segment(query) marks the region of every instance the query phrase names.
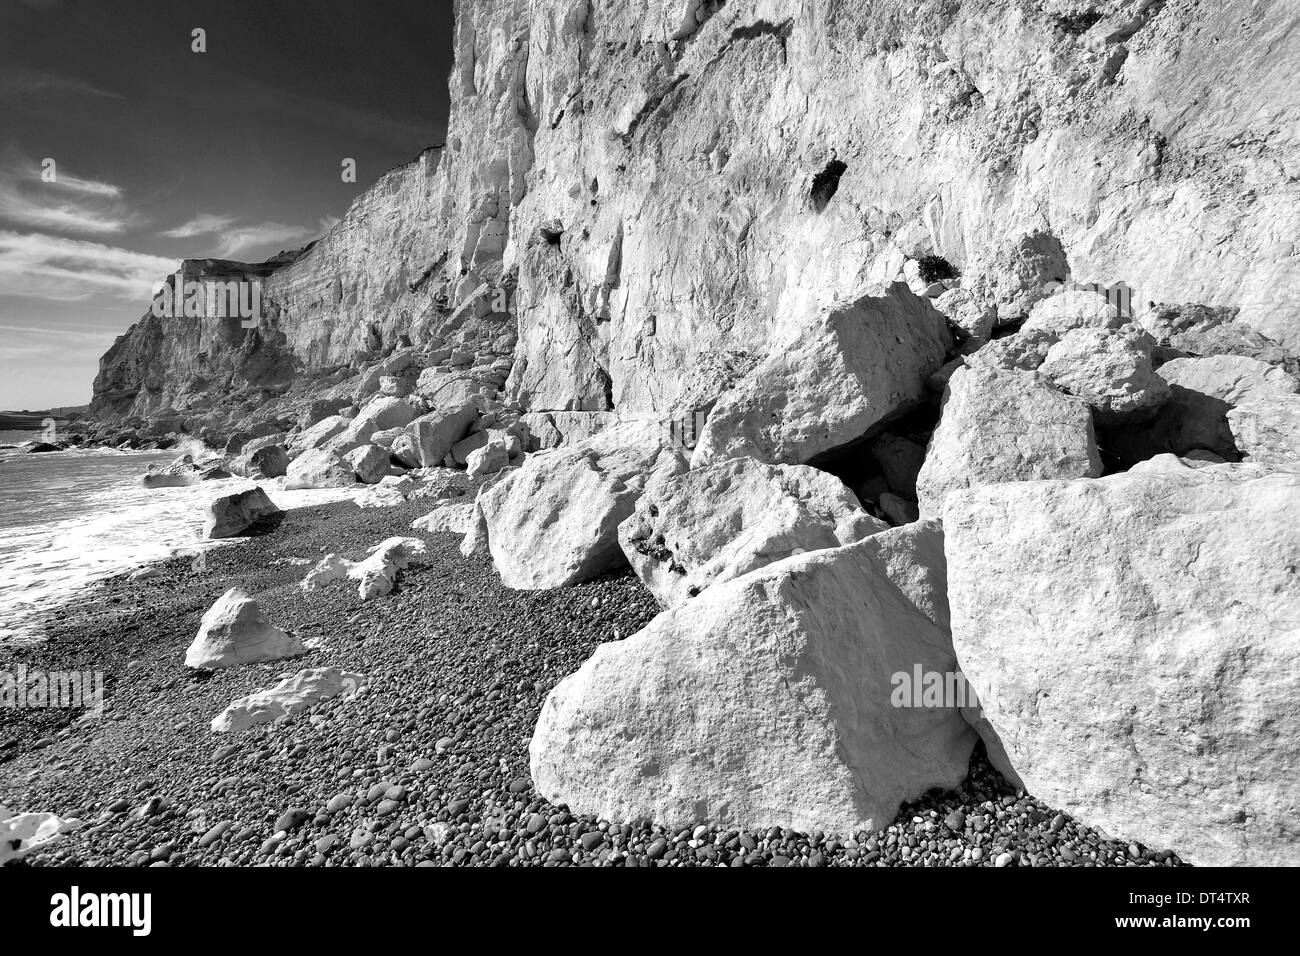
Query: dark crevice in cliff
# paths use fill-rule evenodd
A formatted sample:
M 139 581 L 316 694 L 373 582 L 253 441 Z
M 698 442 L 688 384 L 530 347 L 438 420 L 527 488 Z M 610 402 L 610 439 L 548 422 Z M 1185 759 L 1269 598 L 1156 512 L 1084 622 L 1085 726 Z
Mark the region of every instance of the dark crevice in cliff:
M 536 235 L 538 240 L 545 245 L 556 248 L 560 248 L 565 228 L 557 221 L 552 221 L 538 226 Z
M 750 25 L 734 28 L 730 36 L 730 41 L 759 39 L 765 37 L 774 37 L 783 43 L 790 38 L 793 28 L 793 18 L 786 20 L 779 24 L 775 24 L 765 20 L 760 20 Z
M 827 206 L 837 192 L 841 178 L 848 168 L 847 164 L 836 159 L 829 162 L 825 168 L 814 177 L 809 197 L 815 211 L 820 214 Z
M 792 32 L 794 22 L 792 18 L 775 25 L 769 21 L 761 20 L 751 25 L 734 28 L 728 38 L 710 60 L 708 65 L 710 69 L 721 61 L 736 43 L 772 38 L 780 43 L 782 65 L 787 61 L 787 42 Z
M 1083 13 L 1062 15 L 1053 17 L 1054 25 L 1061 31 L 1073 36 L 1079 36 L 1086 32 L 1103 18 L 1103 14 L 1099 11 L 1088 11 Z

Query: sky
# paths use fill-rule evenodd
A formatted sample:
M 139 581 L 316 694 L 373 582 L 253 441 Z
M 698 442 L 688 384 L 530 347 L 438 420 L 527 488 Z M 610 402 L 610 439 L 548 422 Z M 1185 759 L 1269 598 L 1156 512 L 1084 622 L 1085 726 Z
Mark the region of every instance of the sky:
M 0 409 L 39 409 L 88 403 L 99 356 L 146 311 L 153 288 L 185 258 L 214 257 L 256 262 L 317 239 L 382 174 L 445 139 L 452 46 L 451 0 L 0 0 Z M 356 183 L 343 181 L 345 159 L 356 160 Z M 195 52 L 195 29 L 202 29 L 205 52 Z

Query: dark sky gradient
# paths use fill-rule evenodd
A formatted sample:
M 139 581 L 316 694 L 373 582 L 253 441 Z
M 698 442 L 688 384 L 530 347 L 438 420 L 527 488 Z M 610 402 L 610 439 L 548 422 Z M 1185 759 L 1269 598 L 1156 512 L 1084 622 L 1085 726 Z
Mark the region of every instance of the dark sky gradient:
M 41 407 L 87 402 L 98 355 L 146 309 L 151 285 L 181 257 L 217 256 L 256 261 L 317 238 L 378 176 L 445 138 L 452 31 L 451 0 L 0 0 L 0 408 Z M 207 53 L 191 52 L 191 31 L 198 26 L 207 31 Z M 341 161 L 350 157 L 357 161 L 357 183 L 341 182 Z M 57 161 L 58 183 L 40 182 L 41 160 Z

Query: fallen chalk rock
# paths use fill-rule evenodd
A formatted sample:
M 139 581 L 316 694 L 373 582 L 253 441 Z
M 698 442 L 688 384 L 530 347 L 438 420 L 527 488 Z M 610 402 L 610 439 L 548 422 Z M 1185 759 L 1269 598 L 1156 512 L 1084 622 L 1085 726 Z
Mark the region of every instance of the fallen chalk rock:
M 1070 273 L 1067 256 L 1059 239 L 1051 233 L 1036 231 L 1021 236 L 1016 240 L 985 249 L 984 255 L 967 270 L 974 280 L 962 286 L 970 285 L 977 297 L 994 302 L 1000 326 L 1025 318 L 1035 303 L 1059 292 L 1061 284 Z
M 143 487 L 149 489 L 169 487 L 184 487 L 199 483 L 201 479 L 193 458 L 189 454 L 182 456 L 163 468 L 156 469 L 152 468 L 143 475 L 141 481 Z
M 666 608 L 681 603 L 710 587 L 796 554 L 849 544 L 889 527 L 863 510 L 854 495 L 837 477 L 804 465 L 767 465 L 746 457 L 693 470 L 669 479 L 648 490 L 637 502 L 635 513 L 619 525 L 618 538 L 624 553 L 642 582 Z
M 638 493 L 619 478 L 601 471 L 598 455 L 553 455 L 535 458 L 487 492 L 479 500 L 487 525 L 489 549 L 505 586 L 518 589 L 541 589 L 563 586 L 592 578 L 626 563 L 618 542 L 617 525 L 631 516 Z
M 467 467 L 469 458 L 472 453 L 486 446 L 490 440 L 486 431 L 479 431 L 468 435 L 452 447 L 447 463 Z
M 1067 332 L 1048 352 L 1038 372 L 1058 389 L 1084 400 L 1093 409 L 1098 425 L 1109 425 L 1146 420 L 1154 416 L 1170 397 L 1170 387 L 1152 366 L 1153 339 L 1138 329 L 1116 332 L 1102 328 L 1084 327 Z
M 464 535 L 472 528 L 474 506 L 473 502 L 456 503 L 443 502 L 427 515 L 417 519 L 412 524 L 412 529 L 428 533 L 448 533 Z
M 1151 303 L 1135 316 L 1135 321 L 1152 334 L 1160 344 L 1189 356 L 1238 355 L 1252 357 L 1273 365 L 1296 367 L 1296 356 L 1276 341 L 1235 318 L 1238 310 L 1195 303 L 1175 304 Z
M 363 601 L 386 595 L 393 590 L 398 572 L 419 561 L 428 553 L 424 541 L 413 538 L 392 537 L 370 549 L 362 558 L 352 559 L 336 554 L 326 555 L 300 584 L 301 591 L 308 592 L 333 581 L 349 578 L 359 582 L 359 595 Z
M 980 348 L 973 354 L 965 357 L 965 364 L 974 367 L 988 367 L 1028 371 L 1036 371 L 1041 367 L 1053 345 L 1059 340 L 1057 334 L 1041 329 L 1029 329 L 989 342 Z
M 17 814 L 5 807 L 0 805 L 0 867 L 11 861 L 22 859 L 30 853 L 59 839 L 61 835 L 80 826 L 82 822 L 74 818 L 65 820 L 52 813 L 40 812 Z
M 392 456 L 408 467 L 439 467 L 456 444 L 463 439 L 478 414 L 476 407 L 468 402 L 446 409 L 439 409 L 417 418 L 407 426 L 405 434 L 397 437 L 391 446 Z
M 956 288 L 945 291 L 934 302 L 935 308 L 947 318 L 950 323 L 968 338 L 988 339 L 996 325 L 997 311 L 993 304 L 973 294 L 970 290 Z
M 490 553 L 488 538 L 488 528 L 486 518 L 477 498 L 472 509 L 467 529 L 459 547 L 460 553 L 466 557 L 482 554 Z
M 943 513 L 954 647 L 1015 772 L 1037 797 L 1115 835 L 1173 849 L 1184 859 L 1199 864 L 1295 865 L 1300 862 L 1300 830 L 1295 825 L 1295 798 L 1300 789 L 1300 651 L 1296 568 L 1300 566 L 1300 476 L 1254 465 L 1228 464 L 1192 468 L 1166 458 L 1167 466 L 1090 481 L 1046 481 L 977 488 L 950 495 Z
M 378 395 L 372 398 L 344 428 L 328 440 L 325 446 L 340 455 L 344 455 L 356 448 L 370 443 L 374 433 L 409 425 L 417 414 L 410 403 L 402 398 Z
M 219 598 L 203 616 L 198 634 L 186 652 L 185 665 L 192 668 L 215 669 L 296 656 L 305 652 L 305 648 L 298 638 L 275 627 L 252 598 L 238 588 L 232 588 Z
M 559 587 L 585 580 L 628 565 L 618 539 L 618 525 L 632 515 L 635 503 L 648 483 L 686 471 L 686 462 L 678 450 L 661 444 L 658 429 L 634 423 L 610 427 L 595 436 L 562 449 L 530 457 L 518 468 L 502 474 L 491 487 L 484 486 L 476 501 L 483 525 L 473 524 L 465 545 L 481 546 L 483 533 L 501 579 L 507 587 L 532 590 Z
M 347 487 L 358 483 L 355 471 L 348 461 L 332 450 L 324 448 L 316 448 L 304 452 L 290 464 L 284 483 L 285 489 L 297 489 Z
M 332 414 L 306 428 L 291 440 L 291 446 L 295 449 L 305 451 L 322 447 L 342 432 L 350 423 L 349 419 L 337 414 Z
M 366 484 L 378 484 L 389 472 L 389 455 L 388 451 L 374 444 L 367 444 L 351 450 L 343 457 L 355 473 L 356 479 Z
M 935 430 L 916 484 L 921 516 L 939 516 L 944 496 L 957 489 L 995 483 L 1048 478 L 1096 477 L 1103 473 L 1090 410 L 1082 400 L 1060 393 L 1035 373 L 986 367 L 959 368 L 950 380 L 939 425 Z
M 503 442 L 489 440 L 487 443 L 466 455 L 467 475 L 471 478 L 477 478 L 500 471 L 508 466 L 510 462 L 510 456 L 507 445 Z
M 1248 461 L 1271 465 L 1287 464 L 1300 460 L 1300 395 L 1288 394 L 1273 394 L 1254 399 L 1231 409 L 1226 416 L 1237 446 Z
M 387 475 L 375 485 L 371 486 L 358 495 L 355 500 L 358 507 L 365 508 L 389 507 L 399 505 L 409 500 L 420 487 L 418 483 L 405 475 Z
M 229 468 L 232 473 L 244 477 L 257 480 L 268 480 L 286 475 L 290 462 L 286 449 L 280 444 L 272 443 L 245 450 L 240 456 L 231 462 Z M 264 439 L 256 439 L 250 446 Z
M 210 723 L 213 732 L 238 732 L 257 725 L 296 715 L 324 700 L 353 694 L 365 684 L 365 678 L 362 674 L 348 673 L 334 667 L 303 670 L 271 687 L 234 701 Z
M 926 299 L 914 295 L 905 284 L 895 283 L 883 292 L 825 312 L 804 323 L 792 323 L 786 339 L 776 344 L 765 361 L 718 401 L 702 431 L 692 457 L 692 468 L 738 457 L 752 457 L 764 462 L 803 464 L 824 453 L 859 439 L 877 422 L 924 397 L 926 379 L 942 365 L 952 338 L 945 319 Z
M 1061 337 L 1076 329 L 1117 330 L 1125 321 L 1105 295 L 1094 291 L 1068 289 L 1042 299 L 1033 305 L 1025 322 L 1020 331 L 1042 331 Z
M 219 497 L 206 503 L 204 513 L 204 537 L 212 539 L 228 538 L 242 534 L 259 521 L 282 513 L 261 488 L 257 487 L 245 491 Z
M 942 561 L 942 538 L 932 523 L 882 532 L 855 545 L 792 557 L 709 589 L 696 600 L 664 612 L 630 639 L 600 645 L 592 658 L 550 692 L 530 744 L 531 774 L 540 795 L 575 812 L 620 822 L 646 818 L 670 828 L 698 824 L 752 830 L 774 826 L 842 834 L 881 829 L 897 814 L 900 803 L 935 787 L 953 786 L 965 777 L 975 736 L 956 708 L 895 706 L 896 675 L 922 671 L 952 672 L 956 665 L 947 632 L 907 596 L 926 577 L 917 566 Z

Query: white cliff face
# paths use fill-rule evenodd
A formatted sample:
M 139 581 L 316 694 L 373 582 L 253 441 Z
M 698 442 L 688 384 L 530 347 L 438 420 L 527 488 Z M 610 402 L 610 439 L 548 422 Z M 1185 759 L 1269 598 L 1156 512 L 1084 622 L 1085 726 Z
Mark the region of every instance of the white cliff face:
M 639 414 L 707 404 L 728 381 L 729 370 L 765 356 L 783 328 L 900 271 L 906 256 L 942 255 L 1006 310 L 1025 307 L 1011 267 L 1022 239 L 1060 248 L 1070 273 L 1053 278 L 1129 284 L 1137 299 L 1240 306 L 1242 319 L 1286 344 L 1300 343 L 1295 216 L 1300 190 L 1296 127 L 1300 98 L 1281 77 L 1300 60 L 1300 45 L 1288 37 L 1298 14 L 1283 3 L 1257 3 L 1249 13 L 1182 2 L 1048 3 L 1039 11 L 996 0 L 974 4 L 734 2 L 722 6 L 643 0 L 604 6 L 572 1 L 534 4 L 516 30 L 528 43 L 525 92 L 535 129 L 526 194 L 512 216 L 506 259 L 520 270 L 520 343 L 514 383 L 537 410 L 591 407 L 602 373 L 614 408 Z M 544 228 L 552 243 L 543 257 L 531 243 Z
M 1294 255 L 1300 197 L 1300 98 L 1289 78 L 1300 61 L 1294 5 L 1267 0 L 1242 11 L 1184 0 L 1109 0 L 1030 7 L 1005 0 L 963 4 L 644 0 L 599 6 L 584 0 L 460 4 L 448 144 L 383 177 L 327 236 L 267 279 L 269 324 L 255 334 L 210 323 L 194 334 L 146 322 L 108 357 L 101 392 L 119 409 L 162 410 L 184 392 L 283 383 L 296 371 L 333 367 L 407 336 L 417 343 L 467 343 L 478 359 L 514 359 L 507 393 L 529 409 L 668 416 L 707 407 L 776 349 L 790 328 L 878 283 L 916 274 L 914 259 L 938 255 L 964 274 L 963 285 L 1007 321 L 1039 296 L 1025 284 L 1051 279 L 1127 283 L 1136 301 L 1197 302 L 1240 309 L 1239 319 L 1285 345 L 1300 346 L 1300 260 Z

